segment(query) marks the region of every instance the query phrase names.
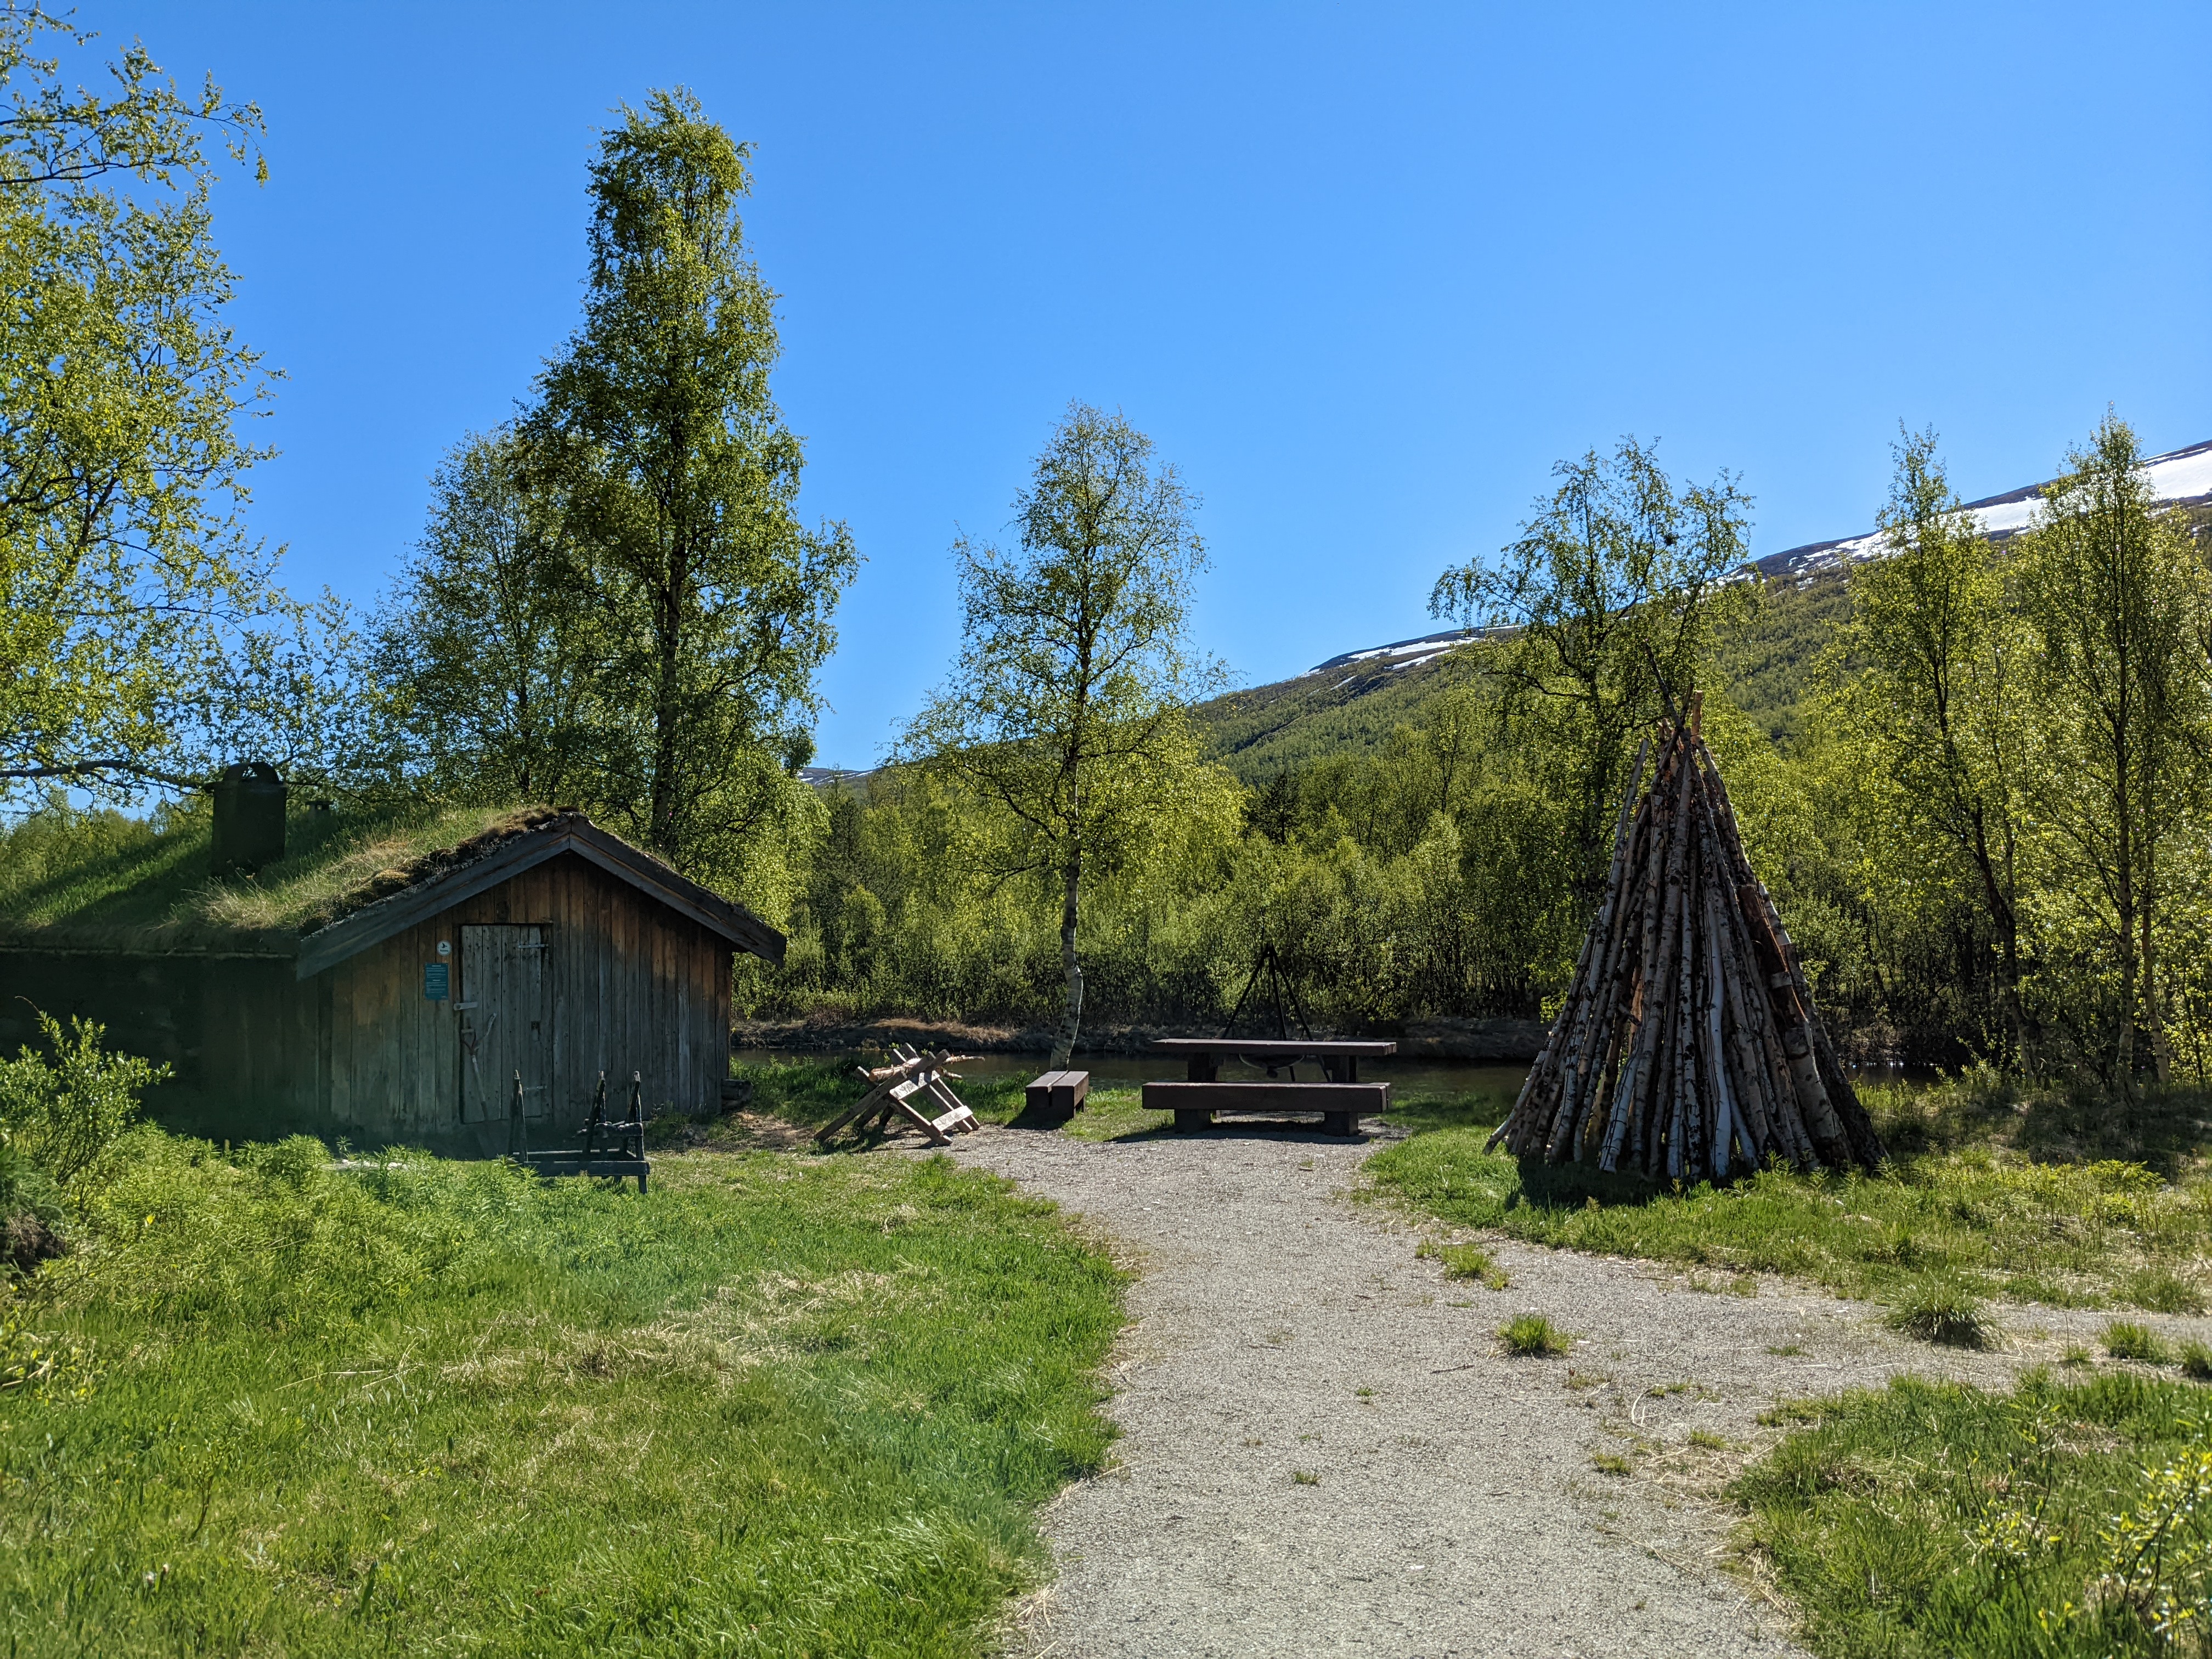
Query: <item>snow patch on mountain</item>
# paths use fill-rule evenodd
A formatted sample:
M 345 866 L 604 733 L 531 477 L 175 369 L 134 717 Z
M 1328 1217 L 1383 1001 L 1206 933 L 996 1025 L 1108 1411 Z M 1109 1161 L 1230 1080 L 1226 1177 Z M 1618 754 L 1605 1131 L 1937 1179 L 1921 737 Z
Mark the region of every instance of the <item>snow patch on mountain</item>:
M 2143 465 L 2155 497 L 2163 503 L 2178 506 L 2212 504 L 2212 440 L 2148 459 Z M 1879 532 L 1867 532 L 1852 538 L 1808 544 L 1756 560 L 1756 568 L 1770 578 L 1799 578 L 1881 556 L 1884 550 Z M 1965 510 L 1976 516 L 1984 534 L 2001 541 L 2031 526 L 2045 485 L 2039 483 L 1965 504 Z
M 1480 630 L 1450 629 L 1334 656 L 1298 678 L 1334 674 L 1340 685 L 1372 672 L 1407 670 L 1436 659 L 1480 634 Z M 2169 506 L 2212 506 L 2212 440 L 2149 458 L 2143 465 L 2156 500 Z M 1870 532 L 1853 537 L 1802 545 L 1755 560 L 1753 568 L 1769 579 L 1796 580 L 1881 556 L 1884 550 L 1881 534 Z M 2031 526 L 2045 484 L 2038 483 L 1964 504 L 1989 538 L 2002 541 Z

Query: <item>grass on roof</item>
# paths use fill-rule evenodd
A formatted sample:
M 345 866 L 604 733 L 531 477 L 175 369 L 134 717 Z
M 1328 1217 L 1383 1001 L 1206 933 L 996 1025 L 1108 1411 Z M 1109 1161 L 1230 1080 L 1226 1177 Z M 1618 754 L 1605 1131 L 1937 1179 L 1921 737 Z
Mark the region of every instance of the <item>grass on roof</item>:
M 113 811 L 81 811 L 65 807 L 44 808 L 0 835 L 0 917 L 21 925 L 154 926 L 172 923 L 243 929 L 304 929 L 334 913 L 347 896 L 432 853 L 455 847 L 508 815 L 512 808 L 407 805 L 317 813 L 296 807 L 287 817 L 287 858 L 252 876 L 217 882 L 210 873 L 211 806 L 197 798 L 137 819 Z

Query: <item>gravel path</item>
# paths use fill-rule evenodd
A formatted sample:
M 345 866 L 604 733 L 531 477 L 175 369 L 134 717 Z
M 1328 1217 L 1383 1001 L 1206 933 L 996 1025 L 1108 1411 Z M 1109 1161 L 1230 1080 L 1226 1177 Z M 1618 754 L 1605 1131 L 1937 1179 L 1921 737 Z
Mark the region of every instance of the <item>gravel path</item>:
M 1213 1659 L 1217 1656 L 1638 1656 L 1796 1654 L 1789 1615 L 1719 1565 L 1732 1514 L 1717 1494 L 1730 1472 L 1774 1437 L 1754 1421 L 1776 1399 L 1875 1382 L 1904 1370 L 2002 1383 L 2017 1366 L 2090 1339 L 2109 1316 L 2011 1310 L 2006 1352 L 1966 1355 L 1906 1343 L 1878 1328 L 1872 1309 L 1775 1279 L 1752 1297 L 1709 1292 L 1656 1267 L 1496 1242 L 1509 1289 L 1446 1280 L 1407 1218 L 1346 1198 L 1374 1146 L 1254 1127 L 1100 1145 L 1011 1128 L 959 1139 L 955 1157 L 1002 1173 L 1088 1218 L 1140 1273 L 1111 1377 L 1121 1437 L 1115 1468 L 1068 1490 L 1045 1518 L 1059 1581 L 1022 1608 L 1018 1646 L 1056 1659 Z M 1494 1328 L 1524 1310 L 1546 1314 L 1579 1338 L 1568 1358 L 1505 1360 L 1493 1352 Z M 2206 1335 L 2207 1322 L 2150 1320 L 2177 1335 Z M 1609 1476 L 1591 1462 L 1601 1454 L 1629 1460 L 1633 1474 Z M 1692 1445 L 1694 1431 L 1726 1438 L 1723 1450 Z

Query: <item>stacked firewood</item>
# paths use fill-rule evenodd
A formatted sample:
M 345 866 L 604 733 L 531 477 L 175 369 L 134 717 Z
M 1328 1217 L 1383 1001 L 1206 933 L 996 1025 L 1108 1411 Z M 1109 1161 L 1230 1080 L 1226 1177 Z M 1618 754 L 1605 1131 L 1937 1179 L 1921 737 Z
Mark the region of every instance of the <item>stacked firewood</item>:
M 1885 1152 L 1821 1028 L 1799 959 L 1765 890 L 1749 866 L 1723 782 L 1700 733 L 1698 704 L 1663 728 L 1651 787 L 1638 798 L 1652 744 L 1644 745 L 1620 812 L 1607 884 L 1563 1006 L 1510 1115 L 1490 1139 L 1516 1154 L 1685 1180 L 1726 1180 L 1777 1159 L 1802 1169 L 1875 1166 Z

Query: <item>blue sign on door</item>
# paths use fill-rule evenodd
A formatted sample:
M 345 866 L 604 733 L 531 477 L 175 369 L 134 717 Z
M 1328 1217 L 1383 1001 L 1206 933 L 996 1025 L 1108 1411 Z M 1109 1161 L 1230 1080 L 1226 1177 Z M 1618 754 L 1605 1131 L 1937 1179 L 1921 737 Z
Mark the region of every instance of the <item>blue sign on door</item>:
M 423 974 L 423 993 L 425 999 L 432 1000 L 447 1000 L 449 994 L 449 966 L 443 963 L 425 964 Z

